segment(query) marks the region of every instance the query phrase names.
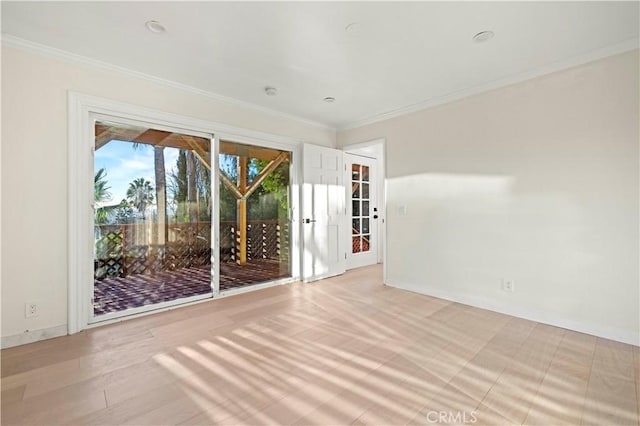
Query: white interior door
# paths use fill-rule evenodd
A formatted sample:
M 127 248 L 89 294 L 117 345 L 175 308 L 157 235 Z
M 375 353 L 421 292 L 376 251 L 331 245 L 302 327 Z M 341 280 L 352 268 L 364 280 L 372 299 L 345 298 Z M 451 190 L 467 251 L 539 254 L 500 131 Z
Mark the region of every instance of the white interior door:
M 304 144 L 303 152 L 302 216 L 303 254 L 303 281 L 311 281 L 340 274 L 345 271 L 346 251 L 344 245 L 345 191 L 343 180 L 343 151 L 308 144 Z
M 347 217 L 348 227 L 351 231 L 348 236 L 346 268 L 350 269 L 370 265 L 377 263 L 379 246 L 378 241 L 378 222 L 380 215 L 380 207 L 377 200 L 377 181 L 376 160 L 371 158 L 352 154 L 345 154 L 345 180 L 347 207 Z

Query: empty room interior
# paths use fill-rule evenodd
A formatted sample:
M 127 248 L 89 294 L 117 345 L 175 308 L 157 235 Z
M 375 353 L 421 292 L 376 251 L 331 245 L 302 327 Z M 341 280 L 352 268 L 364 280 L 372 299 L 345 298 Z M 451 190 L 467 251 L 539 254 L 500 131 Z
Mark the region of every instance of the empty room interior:
M 512 2 L 117 2 L 2 1 L 1 6 L 1 424 L 6 425 L 433 425 L 640 425 L 640 1 Z

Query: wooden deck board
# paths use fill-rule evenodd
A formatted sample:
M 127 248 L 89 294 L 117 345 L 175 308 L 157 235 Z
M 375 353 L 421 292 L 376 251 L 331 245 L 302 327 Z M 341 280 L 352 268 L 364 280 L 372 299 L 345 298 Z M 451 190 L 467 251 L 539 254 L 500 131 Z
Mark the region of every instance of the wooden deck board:
M 162 272 L 153 274 L 137 274 L 119 278 L 108 278 L 96 281 L 94 288 L 94 311 L 97 316 L 105 314 L 148 305 L 206 294 L 211 292 L 211 266 L 204 266 Z M 266 259 L 249 260 L 246 265 L 239 265 L 235 263 L 221 263 L 220 268 L 220 291 L 244 287 L 289 276 L 288 268 L 283 268 L 283 264 L 279 261 Z

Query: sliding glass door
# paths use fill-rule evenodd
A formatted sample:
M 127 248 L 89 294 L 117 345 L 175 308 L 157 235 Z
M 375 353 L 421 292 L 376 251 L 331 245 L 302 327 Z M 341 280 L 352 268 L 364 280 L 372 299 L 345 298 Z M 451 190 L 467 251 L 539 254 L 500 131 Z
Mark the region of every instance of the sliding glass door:
M 211 156 L 211 138 L 154 128 L 145 125 L 106 120 L 95 121 L 94 170 L 94 256 L 93 320 L 97 321 L 140 312 L 145 310 L 212 296 L 212 255 L 214 197 L 212 193 Z

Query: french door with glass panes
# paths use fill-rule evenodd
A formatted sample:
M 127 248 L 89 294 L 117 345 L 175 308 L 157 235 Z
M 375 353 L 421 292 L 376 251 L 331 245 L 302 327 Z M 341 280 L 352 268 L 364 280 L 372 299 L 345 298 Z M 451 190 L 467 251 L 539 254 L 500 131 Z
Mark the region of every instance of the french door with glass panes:
M 346 169 L 345 181 L 347 205 L 347 217 L 350 223 L 350 229 L 349 242 L 346 259 L 347 263 L 346 268 L 350 269 L 377 263 L 378 255 L 378 228 L 379 212 L 377 203 L 376 170 L 376 159 L 350 154 L 344 154 Z

